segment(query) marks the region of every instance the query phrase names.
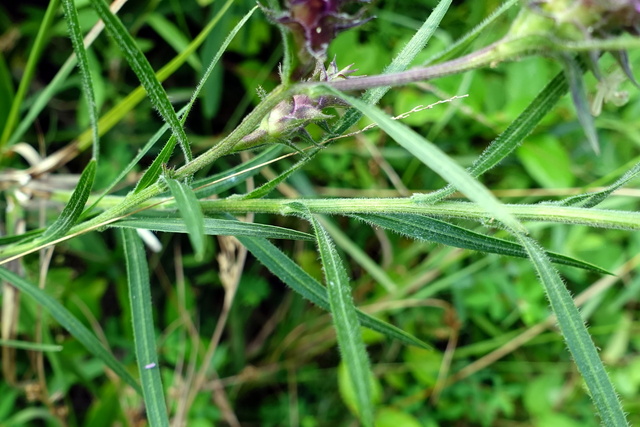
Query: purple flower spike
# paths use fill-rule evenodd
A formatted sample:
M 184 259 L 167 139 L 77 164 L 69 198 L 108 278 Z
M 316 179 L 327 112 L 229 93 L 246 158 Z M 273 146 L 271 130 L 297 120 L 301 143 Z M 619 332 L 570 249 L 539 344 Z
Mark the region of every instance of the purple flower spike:
M 361 19 L 362 11 L 353 16 L 340 12 L 341 7 L 346 3 L 353 2 L 366 2 L 370 0 L 289 0 L 286 4 L 286 11 L 280 14 L 276 14 L 272 11 L 266 10 L 268 16 L 274 21 L 287 26 L 292 32 L 297 43 L 300 47 L 299 56 L 307 64 L 309 56 L 323 62 L 326 58 L 326 52 L 329 44 L 336 36 L 338 32 L 365 23 L 371 18 Z

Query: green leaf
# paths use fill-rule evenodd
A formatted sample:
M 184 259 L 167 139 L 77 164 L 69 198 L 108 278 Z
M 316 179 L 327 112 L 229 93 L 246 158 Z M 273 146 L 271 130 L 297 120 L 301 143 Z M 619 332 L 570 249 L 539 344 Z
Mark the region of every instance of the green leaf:
M 564 74 L 560 73 L 551 81 L 531 103 L 507 128 L 504 132 L 495 139 L 474 162 L 469 171 L 473 177 L 478 177 L 495 166 L 515 150 L 527 135 L 529 135 L 547 113 L 553 108 L 569 88 Z M 451 184 L 446 187 L 430 194 L 415 196 L 416 200 L 426 203 L 435 203 L 454 193 L 455 189 Z
M 248 223 L 235 220 L 229 220 L 209 218 L 203 218 L 204 234 L 209 235 L 250 236 L 269 239 L 314 240 L 311 235 L 298 231 L 275 226 L 252 223 Z M 135 228 L 146 229 L 163 232 L 178 233 L 187 233 L 187 227 L 182 218 L 143 218 L 138 218 L 123 220 L 109 225 L 110 227 L 123 228 Z
M 384 215 L 366 214 L 352 216 L 372 224 L 410 237 L 439 243 L 451 246 L 483 252 L 523 258 L 527 258 L 529 253 L 520 245 L 506 240 L 484 235 L 444 221 L 420 215 L 408 214 L 390 214 Z M 611 273 L 595 265 L 553 252 L 546 252 L 553 262 L 606 274 Z
M 180 144 L 187 162 L 191 160 L 192 156 L 189 142 L 183 127 L 164 89 L 155 74 L 150 64 L 118 17 L 113 14 L 104 0 L 91 0 L 92 5 L 104 23 L 107 30 L 121 50 L 125 58 L 137 76 L 146 92 L 152 104 L 160 114 L 166 123 L 168 123 Z
M 10 347 L 18 349 L 23 349 L 32 351 L 45 352 L 60 352 L 64 347 L 60 345 L 47 344 L 34 342 L 13 340 L 6 340 L 0 339 L 0 347 Z
M 593 117 L 591 113 L 585 90 L 583 78 L 583 70 L 579 62 L 567 54 L 563 54 L 561 58 L 564 65 L 564 69 L 570 88 L 572 98 L 576 111 L 578 119 L 592 148 L 596 154 L 600 154 L 598 139 Z
M 262 238 L 254 238 L 242 236 L 237 236 L 238 240 L 264 265 L 276 276 L 289 287 L 306 299 L 325 310 L 329 310 L 330 306 L 325 288 L 274 245 Z M 361 325 L 368 328 L 381 333 L 390 338 L 398 340 L 406 344 L 423 348 L 430 349 L 429 345 L 396 327 L 373 317 L 358 310 L 358 317 Z
M 178 53 L 180 53 L 186 50 L 189 44 L 187 37 L 182 33 L 174 23 L 158 13 L 149 13 L 145 19 L 146 23 L 158 33 L 162 39 Z M 196 72 L 200 72 L 202 65 L 199 59 L 195 53 L 193 53 L 187 57 L 186 61 Z
M 0 137 L 0 151 L 4 151 L 4 147 L 7 145 L 19 119 L 19 115 L 34 75 L 38 66 L 38 61 L 47 41 L 50 36 L 50 29 L 52 24 L 55 20 L 59 4 L 59 0 L 50 0 L 42 21 L 38 27 L 38 32 L 32 46 L 20 80 L 19 86 L 12 101 L 11 108 L 9 112 Z
M 204 216 L 198 200 L 195 195 L 192 189 L 184 183 L 173 179 L 167 179 L 166 181 L 178 207 L 179 211 L 186 226 L 190 240 L 194 250 L 196 260 L 200 261 L 204 258 L 205 248 Z
M 364 113 L 376 123 L 399 144 L 450 183 L 471 200 L 477 203 L 493 216 L 511 229 L 526 232 L 525 228 L 517 221 L 486 187 L 470 176 L 468 172 L 454 161 L 436 146 L 405 125 L 393 119 L 376 107 L 371 106 L 358 99 L 344 94 L 332 88 L 325 86 L 327 92 L 339 97 Z
M 526 143 L 518 148 L 517 153 L 518 157 L 527 171 L 539 184 L 545 188 L 567 188 L 573 186 L 575 181 L 575 176 L 571 169 L 571 160 L 565 148 L 561 145 L 557 139 L 547 133 L 528 139 Z
M 82 89 L 87 101 L 88 112 L 92 130 L 93 144 L 93 154 L 92 158 L 98 160 L 99 150 L 98 114 L 94 91 L 87 54 L 83 41 L 82 33 L 75 4 L 73 0 L 62 0 L 62 4 L 74 51 L 78 60 L 82 78 Z
M 383 74 L 389 74 L 404 71 L 424 48 L 437 29 L 442 19 L 451 5 L 451 0 L 441 0 L 428 18 L 407 44 L 388 66 L 384 69 Z M 360 109 L 352 108 L 347 111 L 334 127 L 333 135 L 340 135 L 344 133 L 360 119 L 363 113 Z M 377 104 L 380 100 L 389 90 L 391 86 L 383 86 L 370 89 L 365 92 L 362 99 L 365 103 L 372 105 Z
M 512 7 L 519 2 L 517 0 L 507 0 L 497 9 L 493 12 L 479 24 L 450 46 L 427 60 L 424 64 L 430 64 L 436 62 L 441 62 L 462 55 L 465 51 L 479 35 L 483 34 L 483 31 L 497 19 Z
M 74 191 L 69 201 L 56 221 L 46 229 L 41 238 L 42 240 L 51 241 L 63 236 L 77 221 L 81 214 L 91 191 L 95 177 L 96 171 L 96 162 L 93 158 L 84 170 Z
M 258 173 L 261 168 L 259 166 L 270 161 L 278 155 L 282 150 L 282 145 L 276 144 L 247 161 L 233 168 L 228 169 L 221 173 L 195 181 L 193 185 L 196 196 L 200 199 L 206 198 L 212 195 L 216 195 L 235 186 Z
M 324 271 L 327 291 L 339 348 L 354 390 L 360 419 L 365 426 L 373 426 L 373 414 L 371 372 L 370 363 L 360 331 L 360 325 L 357 316 L 346 271 L 333 243 L 328 234 L 315 217 L 309 214 L 307 217 L 315 231 L 320 256 Z
M 587 208 L 595 207 L 603 201 L 616 190 L 620 188 L 626 184 L 640 173 L 640 163 L 637 163 L 621 177 L 615 182 L 606 188 L 600 191 L 569 197 L 557 203 L 564 206 L 573 206 Z
M 184 112 L 181 122 L 183 126 L 191 109 L 195 103 L 205 84 L 222 55 L 235 36 L 240 30 L 258 7 L 254 7 L 243 17 L 233 29 L 221 45 L 216 54 L 212 59 L 202 78 L 193 93 L 188 104 L 183 108 Z M 176 142 L 176 135 L 174 133 L 150 166 L 144 174 L 136 186 L 134 192 L 138 193 L 146 188 L 150 185 L 156 182 L 162 170 L 163 165 L 168 162 L 174 150 Z M 229 6 L 231 2 L 227 1 L 213 20 L 219 19 Z
M 27 281 L 21 277 L 3 267 L 0 267 L 0 278 L 9 282 L 23 293 L 31 297 L 45 310 L 50 313 L 55 320 L 73 336 L 91 353 L 104 362 L 106 366 L 112 370 L 129 385 L 140 394 L 141 392 L 140 386 L 121 363 L 107 350 L 93 333 L 86 327 L 63 306 L 51 296 L 37 286 Z
M 141 242 L 135 231 L 126 229 L 121 231 L 126 262 L 135 348 L 138 367 L 149 425 L 154 426 L 169 426 L 163 388 L 160 373 L 153 318 L 153 308 L 151 297 L 149 275 L 145 252 Z
M 523 235 L 516 235 L 526 249 L 542 282 L 554 313 L 557 317 L 558 325 L 576 364 L 583 377 L 602 420 L 602 424 L 606 426 L 628 426 L 623 409 L 612 384 L 598 355 L 597 350 L 588 332 L 583 320 L 566 287 L 542 250 L 535 241 Z

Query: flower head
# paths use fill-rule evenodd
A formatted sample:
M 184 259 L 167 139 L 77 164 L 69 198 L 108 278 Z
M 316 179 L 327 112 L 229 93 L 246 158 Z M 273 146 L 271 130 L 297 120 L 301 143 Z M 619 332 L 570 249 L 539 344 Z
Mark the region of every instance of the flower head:
M 304 64 L 313 59 L 321 61 L 326 60 L 326 52 L 329 44 L 340 31 L 362 24 L 372 18 L 361 19 L 363 10 L 354 15 L 345 14 L 341 10 L 344 4 L 352 2 L 366 2 L 370 0 L 287 0 L 286 5 L 286 11 L 279 13 L 266 9 L 267 16 L 275 22 L 285 25 L 293 34 L 299 49 L 298 55 Z

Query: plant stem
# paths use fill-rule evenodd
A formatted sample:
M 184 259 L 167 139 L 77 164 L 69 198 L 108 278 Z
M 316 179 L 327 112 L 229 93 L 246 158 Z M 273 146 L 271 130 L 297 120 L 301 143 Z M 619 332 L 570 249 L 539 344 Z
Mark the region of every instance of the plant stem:
M 343 215 L 369 213 L 396 214 L 419 214 L 437 217 L 468 219 L 485 222 L 491 227 L 493 219 L 483 208 L 474 203 L 464 202 L 444 202 L 432 205 L 428 205 L 417 202 L 413 197 L 405 198 L 311 199 L 250 199 L 246 200 L 230 199 L 203 201 L 201 205 L 205 213 L 222 213 L 241 214 L 250 212 L 286 215 L 297 215 L 300 211 L 299 205 L 304 205 L 311 213 Z M 602 228 L 612 228 L 630 230 L 640 230 L 640 213 L 636 212 L 590 209 L 540 204 L 532 205 L 506 204 L 506 209 L 517 218 L 524 221 L 541 221 L 545 222 L 579 224 Z

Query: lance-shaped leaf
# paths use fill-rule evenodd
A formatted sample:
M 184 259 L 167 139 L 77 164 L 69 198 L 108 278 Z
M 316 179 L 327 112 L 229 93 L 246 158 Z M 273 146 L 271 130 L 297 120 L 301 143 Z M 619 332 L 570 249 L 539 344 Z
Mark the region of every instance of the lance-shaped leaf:
M 41 239 L 47 241 L 51 241 L 63 236 L 77 221 L 81 214 L 88 198 L 93 184 L 96 172 L 96 160 L 91 160 L 83 172 L 75 189 L 69 201 L 56 221 L 45 230 Z
M 128 282 L 136 357 L 140 376 L 148 421 L 151 426 L 168 427 L 169 423 L 160 373 L 153 318 L 153 307 L 151 299 L 150 284 L 148 268 L 146 257 L 142 243 L 134 230 L 125 229 L 120 231 L 124 246 Z
M 141 389 L 139 385 L 122 364 L 114 357 L 112 353 L 103 346 L 99 339 L 70 312 L 56 300 L 36 285 L 31 283 L 19 276 L 3 267 L 0 267 L 0 278 L 7 281 L 17 288 L 23 293 L 31 297 L 45 310 L 50 313 L 55 320 L 74 337 L 90 352 L 105 363 L 106 366 L 112 370 L 129 385 L 135 390 L 140 393 Z
M 484 235 L 444 221 L 425 216 L 412 214 L 389 214 L 385 215 L 373 214 L 352 215 L 352 216 L 377 226 L 417 239 L 431 241 L 451 246 L 483 252 L 523 258 L 527 258 L 528 254 L 522 246 L 516 243 L 494 237 Z M 612 274 L 607 271 L 595 265 L 553 252 L 546 252 L 553 262 L 606 274 Z
M 264 265 L 277 277 L 293 290 L 304 298 L 317 305 L 321 308 L 328 311 L 330 307 L 326 290 L 323 286 L 280 250 L 266 239 L 238 236 L 238 240 Z M 357 314 L 361 325 L 378 332 L 390 338 L 398 340 L 406 344 L 428 349 L 432 348 L 425 343 L 400 329 L 358 310 Z
M 228 220 L 212 218 L 204 218 L 203 225 L 204 234 L 209 235 L 245 236 L 272 239 L 307 240 L 314 240 L 312 235 L 300 231 L 288 229 L 276 226 L 252 223 L 247 223 L 235 220 Z M 139 218 L 129 219 L 116 222 L 109 225 L 110 227 L 123 228 L 146 229 L 156 231 L 174 233 L 187 233 L 188 229 L 186 223 L 182 218 L 150 217 L 141 217 Z
M 186 226 L 190 240 L 194 250 L 196 260 L 200 260 L 204 259 L 205 247 L 204 217 L 199 203 L 192 189 L 184 183 L 173 179 L 167 179 L 166 181 L 175 200 L 179 211 Z
M 559 328 L 578 368 L 583 377 L 602 420 L 602 426 L 628 426 L 623 409 L 612 384 L 598 355 L 597 350 L 589 334 L 582 318 L 568 290 L 542 250 L 535 241 L 523 235 L 516 235 L 526 249 L 540 279 L 544 287 L 554 313 L 557 318 Z
M 351 293 L 348 276 L 338 253 L 327 232 L 313 215 L 307 214 L 307 218 L 311 223 L 315 232 L 321 261 L 323 266 L 328 296 L 339 348 L 353 387 L 359 417 L 365 426 L 373 426 L 373 419 L 372 389 L 370 363 L 360 331 L 360 327 Z
M 158 80 L 150 64 L 118 17 L 113 14 L 104 0 L 91 0 L 92 5 L 105 24 L 105 27 L 120 49 L 145 90 L 152 104 L 158 111 L 162 117 L 170 126 L 180 144 L 186 159 L 191 161 L 192 155 L 187 136 L 181 123 L 164 89 Z

